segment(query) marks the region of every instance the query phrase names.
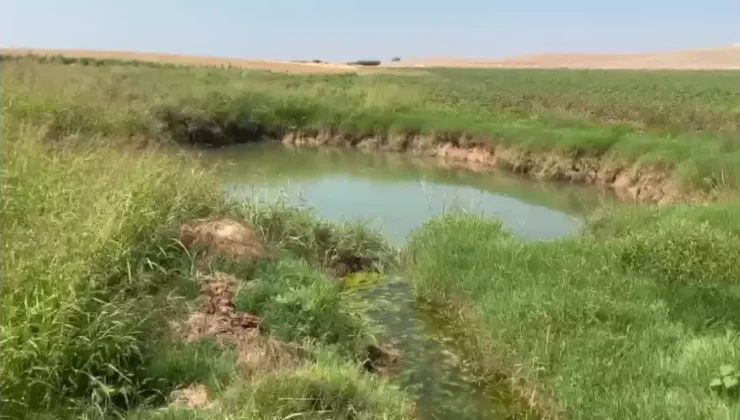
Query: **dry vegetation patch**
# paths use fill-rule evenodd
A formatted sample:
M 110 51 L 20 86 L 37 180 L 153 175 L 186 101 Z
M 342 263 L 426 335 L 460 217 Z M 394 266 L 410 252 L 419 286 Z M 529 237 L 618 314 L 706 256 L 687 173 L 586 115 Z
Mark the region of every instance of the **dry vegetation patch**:
M 226 218 L 219 218 L 207 220 L 198 220 L 181 226 L 180 239 L 184 246 L 192 251 L 205 251 L 208 255 L 216 257 L 228 257 L 247 260 L 255 260 L 264 255 L 264 249 L 259 240 L 256 231 L 246 223 Z
M 31 54 L 35 55 L 58 56 L 73 58 L 86 58 L 102 60 L 121 60 L 192 66 L 202 66 L 236 68 L 256 70 L 262 70 L 291 73 L 350 73 L 358 70 L 355 66 L 339 63 L 331 63 L 295 62 L 275 60 L 230 58 L 183 55 L 177 54 L 153 53 L 121 51 L 74 50 L 25 48 L 2 48 L 0 53 L 11 55 L 26 55 Z
M 192 384 L 175 390 L 169 396 L 171 405 L 184 406 L 190 408 L 205 408 L 209 407 L 211 403 L 211 399 L 207 389 L 203 384 Z
M 699 49 L 679 51 L 644 53 L 558 53 L 525 55 L 500 59 L 481 58 L 477 59 L 447 58 L 433 58 L 408 60 L 391 64 L 392 67 L 460 67 L 483 68 L 544 68 L 599 69 L 690 70 L 740 70 L 740 47 L 734 45 L 725 47 Z
M 27 48 L 0 48 L 0 54 L 23 55 L 28 54 L 62 56 L 72 58 L 85 58 L 109 60 L 125 60 L 193 66 L 208 66 L 262 70 L 277 72 L 305 74 L 314 73 L 329 73 L 333 74 L 350 73 L 364 74 L 389 71 L 393 68 L 455 67 L 530 68 L 581 68 L 604 69 L 650 69 L 715 70 L 740 69 L 740 48 L 737 43 L 729 46 L 678 51 L 639 53 L 553 53 L 524 55 L 499 59 L 489 58 L 470 59 L 449 57 L 429 58 L 421 58 L 385 63 L 375 67 L 357 66 L 342 63 L 303 61 L 290 61 L 197 56 L 174 54 L 121 51 L 71 50 Z

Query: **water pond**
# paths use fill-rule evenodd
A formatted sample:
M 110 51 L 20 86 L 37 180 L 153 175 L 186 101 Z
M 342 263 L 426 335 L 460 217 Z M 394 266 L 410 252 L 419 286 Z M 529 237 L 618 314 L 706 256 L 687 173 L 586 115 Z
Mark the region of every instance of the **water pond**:
M 580 226 L 584 215 L 599 205 L 613 200 L 610 196 L 582 187 L 526 180 L 497 172 L 478 172 L 442 164 L 438 160 L 404 154 L 369 153 L 350 149 L 291 149 L 275 143 L 263 143 L 209 151 L 204 158 L 218 163 L 225 190 L 234 199 L 260 199 L 271 201 L 281 198 L 292 204 L 312 207 L 321 216 L 332 221 L 363 220 L 377 227 L 396 245 L 402 245 L 408 234 L 431 217 L 455 208 L 498 218 L 514 234 L 530 240 L 545 240 L 576 233 Z M 380 338 L 394 341 L 402 356 L 396 377 L 397 382 L 416 398 L 420 420 L 513 419 L 522 417 L 508 393 L 495 384 L 478 381 L 454 344 L 454 335 L 436 311 L 415 301 L 409 286 L 402 278 L 388 278 L 374 286 L 356 291 L 374 306 L 370 314 L 381 327 Z

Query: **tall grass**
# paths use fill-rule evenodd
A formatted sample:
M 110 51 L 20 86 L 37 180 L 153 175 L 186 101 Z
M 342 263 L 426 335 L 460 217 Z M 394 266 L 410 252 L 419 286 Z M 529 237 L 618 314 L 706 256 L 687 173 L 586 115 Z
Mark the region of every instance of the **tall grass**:
M 225 203 L 218 181 L 196 161 L 161 147 L 147 147 L 147 139 L 166 145 L 169 137 L 159 132 L 148 103 L 143 103 L 115 83 L 129 76 L 112 72 L 108 81 L 82 75 L 58 78 L 33 64 L 21 62 L 2 72 L 2 220 L 2 312 L 0 381 L 2 418 L 109 418 L 135 407 L 159 403 L 173 387 L 196 381 L 221 390 L 233 382 L 245 388 L 252 385 L 233 374 L 234 350 L 211 343 L 184 345 L 170 342 L 164 335 L 167 319 L 181 310 L 184 298 L 193 297 L 196 287 L 195 268 L 201 264 L 177 242 L 180 226 L 193 219 L 225 215 L 251 221 L 271 250 L 267 263 L 274 258 L 292 257 L 312 282 L 302 285 L 304 299 L 293 303 L 294 316 L 286 318 L 276 307 L 250 307 L 268 321 L 267 328 L 300 345 L 304 339 L 314 339 L 313 353 L 326 357 L 334 350 L 321 348 L 325 344 L 338 346 L 346 330 L 361 338 L 364 326 L 360 315 L 344 307 L 337 284 L 318 271 L 366 269 L 382 269 L 394 262 L 395 255 L 379 235 L 354 225 L 336 226 L 318 220 L 302 211 L 280 207 L 239 206 Z M 350 360 L 313 366 L 313 385 L 326 388 L 326 398 L 344 398 L 345 410 L 356 410 L 366 418 L 377 418 L 373 410 L 403 418 L 408 413 L 394 409 L 405 404 L 402 392 L 387 389 L 385 382 L 365 379 Z M 220 267 L 244 275 L 256 268 L 223 263 Z M 316 324 L 320 319 L 343 317 L 347 330 L 331 323 Z M 356 385 L 356 396 L 331 394 Z M 282 288 L 267 291 L 279 295 L 294 286 L 283 281 Z M 380 401 L 356 408 L 363 400 Z M 316 302 L 333 304 L 331 308 L 315 306 Z M 346 345 L 343 357 L 354 356 Z M 271 416 L 268 406 L 259 415 Z M 304 326 L 320 328 L 303 333 Z M 291 388 L 292 396 L 303 388 Z
M 512 385 L 545 413 L 554 417 L 581 419 L 708 419 L 732 419 L 740 417 L 740 401 L 711 392 L 709 384 L 721 364 L 740 366 L 740 289 L 737 252 L 740 242 L 737 229 L 728 229 L 726 222 L 740 217 L 737 206 L 626 210 L 601 217 L 586 236 L 538 243 L 523 242 L 503 230 L 499 222 L 464 214 L 450 214 L 427 223 L 411 236 L 405 256 L 409 278 L 422 298 L 438 302 L 451 316 L 462 314 L 461 329 L 467 338 L 463 344 L 489 374 L 506 373 Z
M 373 271 L 380 272 L 388 270 L 397 264 L 397 250 L 393 248 L 378 230 L 369 228 L 360 222 L 351 221 L 340 224 L 323 221 L 309 208 L 290 207 L 278 200 L 274 203 L 264 203 L 257 201 L 248 204 L 239 210 L 251 223 L 259 229 L 266 242 L 270 243 L 272 247 L 285 251 L 306 261 L 310 261 L 313 265 L 338 277 L 357 271 Z
M 134 366 L 142 362 L 162 313 L 161 300 L 155 298 L 157 291 L 167 284 L 172 271 L 182 267 L 182 250 L 173 239 L 180 223 L 192 218 L 204 216 L 217 209 L 221 201 L 210 175 L 194 170 L 189 163 L 150 154 L 128 155 L 84 148 L 65 148 L 49 153 L 37 130 L 29 126 L 15 128 L 6 120 L 3 125 L 2 170 L 2 364 L 3 414 L 9 416 L 95 395 L 131 398 L 138 378 L 130 376 Z M 183 173 L 189 173 L 184 183 Z
M 255 272 L 264 287 L 252 290 L 245 308 L 263 317 L 269 332 L 300 345 L 308 339 L 320 347 L 311 351 L 320 355 L 340 349 L 342 357 L 353 359 L 365 334 L 363 317 L 343 303 L 338 283 L 316 270 L 329 270 L 359 261 L 352 269 L 383 269 L 396 258 L 379 236 L 356 227 L 337 227 L 317 220 L 305 212 L 281 207 L 234 206 L 223 202 L 219 186 L 208 172 L 195 170 L 197 163 L 159 152 L 102 149 L 74 139 L 50 146 L 43 130 L 24 129 L 12 122 L 3 126 L 2 171 L 2 324 L 0 382 L 3 391 L 2 416 L 10 418 L 26 418 L 46 414 L 56 418 L 73 417 L 100 418 L 144 404 L 160 401 L 173 387 L 199 380 L 221 390 L 234 380 L 241 387 L 253 386 L 234 377 L 233 350 L 208 344 L 183 346 L 163 337 L 166 318 L 176 313 L 194 280 L 191 257 L 176 240 L 181 224 L 192 219 L 226 214 L 252 221 L 273 253 L 261 268 L 222 262 L 215 267 L 232 271 L 247 284 Z M 373 403 L 364 408 L 353 407 L 364 398 L 378 398 L 396 408 L 406 403 L 401 392 L 384 390 L 385 383 L 368 380 L 348 362 L 341 366 L 334 362 L 332 366 L 314 365 L 310 387 L 326 387 L 325 398 L 344 398 L 345 409 L 369 418 L 378 418 Z M 302 398 L 294 380 L 282 381 L 283 373 L 272 386 L 289 386 L 294 398 Z M 357 397 L 333 393 L 332 386 L 357 387 Z M 404 412 L 385 409 L 394 418 L 406 418 Z M 269 410 L 285 411 L 280 403 Z M 335 376 L 328 375 L 331 369 L 339 369 Z M 257 397 L 253 404 L 267 404 Z M 260 413 L 272 415 L 266 407 Z M 281 299 L 291 300 L 281 306 Z
M 735 99 L 738 94 L 738 73 L 733 71 L 653 71 L 649 72 L 629 70 L 539 70 L 431 68 L 406 72 L 396 69 L 392 72 L 370 76 L 343 75 L 296 75 L 274 74 L 237 70 L 230 71 L 231 75 L 218 68 L 194 69 L 216 78 L 228 80 L 246 74 L 269 84 L 253 88 L 265 91 L 275 91 L 282 83 L 300 91 L 303 96 L 329 95 L 333 103 L 342 97 L 354 97 L 359 104 L 366 95 L 365 105 L 385 107 L 390 104 L 419 107 L 424 102 L 429 107 L 457 110 L 459 114 L 478 115 L 487 113 L 500 114 L 535 115 L 562 117 L 564 121 L 579 117 L 602 122 L 621 122 L 666 132 L 705 131 L 724 131 L 737 132 L 740 128 L 737 123 L 740 112 L 736 107 Z M 172 64 L 122 60 L 39 56 L 4 56 L 7 65 L 31 60 L 44 64 L 67 64 L 78 70 L 84 67 L 129 67 L 133 73 L 138 68 L 193 71 L 193 69 Z M 368 87 L 375 88 L 366 96 Z M 400 94 L 387 95 L 395 90 Z

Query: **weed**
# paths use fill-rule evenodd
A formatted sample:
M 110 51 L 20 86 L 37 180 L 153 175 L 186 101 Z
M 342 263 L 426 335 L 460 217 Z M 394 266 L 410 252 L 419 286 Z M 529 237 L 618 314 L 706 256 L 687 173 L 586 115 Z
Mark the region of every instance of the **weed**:
M 131 375 L 157 337 L 154 333 L 170 303 L 158 295 L 182 266 L 183 251 L 171 238 L 181 222 L 216 210 L 222 200 L 211 188 L 210 174 L 193 171 L 189 182 L 183 183 L 181 178 L 186 162 L 145 153 L 108 157 L 106 152 L 84 149 L 59 150 L 50 155 L 34 132 L 14 131 L 3 125 L 2 206 L 2 344 L 3 361 L 0 375 L 3 391 L 3 413 L 13 417 L 27 410 L 41 409 L 92 395 L 120 394 L 130 399 L 137 391 L 130 387 L 139 380 Z
M 358 314 L 350 312 L 343 300 L 339 283 L 312 269 L 303 261 L 284 258 L 276 262 L 267 264 L 256 273 L 254 283 L 249 287 L 243 287 L 240 294 L 236 297 L 237 309 L 255 313 L 263 318 L 266 329 L 271 333 L 287 341 L 296 341 L 309 340 L 339 347 L 347 357 L 359 353 L 361 343 L 364 338 L 362 318 Z
M 310 209 L 289 207 L 280 202 L 268 204 L 256 201 L 235 210 L 246 215 L 250 223 L 258 229 L 267 244 L 276 249 L 285 250 L 319 268 L 327 270 L 338 277 L 360 271 L 385 271 L 396 263 L 396 253 L 379 231 L 371 229 L 358 222 L 349 222 L 342 224 L 327 223 L 316 217 Z
M 599 220 L 598 234 L 543 242 L 527 243 L 503 231 L 499 222 L 456 212 L 428 222 L 411 236 L 404 255 L 408 276 L 420 298 L 435 302 L 460 321 L 460 329 L 466 337 L 460 341 L 490 375 L 507 374 L 510 384 L 542 412 L 574 418 L 673 419 L 736 418 L 739 406 L 719 399 L 705 386 L 719 363 L 739 363 L 740 287 L 736 257 L 738 234 L 711 230 L 725 212 L 711 207 L 688 207 L 660 210 L 643 209 L 639 219 L 617 211 Z M 727 207 L 728 212 L 738 217 L 737 207 Z

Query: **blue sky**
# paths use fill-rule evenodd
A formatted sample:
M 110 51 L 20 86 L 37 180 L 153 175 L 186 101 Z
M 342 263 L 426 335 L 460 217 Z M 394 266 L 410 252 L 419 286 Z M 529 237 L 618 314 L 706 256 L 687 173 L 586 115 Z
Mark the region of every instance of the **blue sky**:
M 454 56 L 461 57 L 496 57 L 541 52 L 628 52 L 669 50 L 740 43 L 740 0 L 560 0 L 454 0 L 370 0 L 353 2 L 349 0 L 209 0 L 5 0 L 0 10 L 0 46 L 129 50 L 232 57 L 339 60 L 402 57 Z

